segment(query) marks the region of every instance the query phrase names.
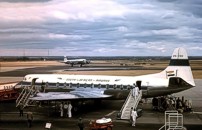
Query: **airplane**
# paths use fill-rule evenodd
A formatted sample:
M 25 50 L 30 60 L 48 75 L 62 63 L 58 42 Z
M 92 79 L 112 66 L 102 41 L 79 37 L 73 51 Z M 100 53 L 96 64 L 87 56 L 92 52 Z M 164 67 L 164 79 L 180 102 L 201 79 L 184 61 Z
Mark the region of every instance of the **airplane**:
M 126 99 L 129 92 L 134 86 L 138 86 L 142 91 L 142 98 L 148 98 L 152 97 L 168 95 L 182 91 L 196 86 L 193 77 L 186 50 L 183 48 L 176 48 L 173 53 L 169 64 L 166 69 L 158 73 L 144 75 L 138 76 L 116 76 L 94 75 L 80 75 L 58 74 L 29 74 L 25 76 L 21 84 L 24 85 L 30 85 L 33 81 L 36 86 L 40 86 L 42 82 L 47 84 L 46 92 L 40 92 L 33 97 L 29 99 L 39 101 L 43 101 L 72 100 L 103 99 Z
M 68 60 L 66 56 L 64 56 L 64 61 L 62 63 L 68 64 L 72 65 L 70 66 L 73 67 L 73 65 L 80 64 L 80 67 L 82 67 L 82 65 L 87 64 L 91 63 L 90 62 L 90 60 L 84 59 L 74 59 Z

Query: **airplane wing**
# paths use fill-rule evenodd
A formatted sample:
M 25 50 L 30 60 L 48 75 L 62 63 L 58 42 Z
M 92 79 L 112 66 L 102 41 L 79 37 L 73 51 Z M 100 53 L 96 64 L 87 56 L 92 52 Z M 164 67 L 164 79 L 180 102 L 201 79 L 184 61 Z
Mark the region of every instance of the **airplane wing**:
M 111 95 L 107 95 L 103 93 L 105 92 L 100 89 L 95 90 L 89 90 L 89 91 L 85 89 L 86 90 L 82 89 L 76 89 L 78 90 L 74 90 L 69 92 L 54 92 L 42 93 L 38 93 L 33 97 L 28 98 L 31 100 L 41 101 L 52 100 L 65 100 L 82 99 L 94 99 L 107 98 L 113 96 Z

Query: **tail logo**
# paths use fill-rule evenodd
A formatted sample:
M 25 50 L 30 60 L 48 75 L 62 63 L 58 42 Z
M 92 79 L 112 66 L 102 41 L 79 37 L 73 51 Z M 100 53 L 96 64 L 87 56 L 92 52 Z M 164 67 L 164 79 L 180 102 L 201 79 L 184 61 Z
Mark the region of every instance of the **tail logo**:
M 168 77 L 175 76 L 175 71 L 166 71 L 166 76 Z

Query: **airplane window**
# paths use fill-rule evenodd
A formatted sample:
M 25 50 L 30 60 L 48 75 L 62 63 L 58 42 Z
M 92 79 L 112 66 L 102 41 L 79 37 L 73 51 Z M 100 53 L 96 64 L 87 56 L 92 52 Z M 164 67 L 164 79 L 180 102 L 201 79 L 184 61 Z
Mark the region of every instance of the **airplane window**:
M 101 88 L 106 88 L 106 85 L 103 85 L 102 83 Z
M 121 90 L 123 90 L 123 85 L 120 86 Z
M 83 87 L 83 84 L 76 83 L 78 84 L 77 87 L 80 86 L 78 87 Z
M 46 83 L 46 87 L 50 86 L 49 85 L 47 81 Z
M 96 84 L 93 85 L 95 86 L 93 87 L 98 88 L 98 85 Z
M 113 85 L 109 85 L 109 88 L 113 88 Z
M 116 85 L 115 83 L 113 87 L 114 87 L 114 88 L 115 90 L 117 86 Z
M 94 88 L 94 84 L 91 84 L 91 88 Z
M 129 91 L 131 88 L 131 86 L 130 85 L 127 86 L 128 88 Z
M 56 85 L 56 87 L 59 87 L 59 82 L 57 82 Z
M 67 85 L 65 81 L 64 86 L 65 88 Z
M 109 89 L 109 85 L 107 83 L 106 85 L 106 89 Z
M 127 86 L 123 85 L 123 89 L 127 89 Z

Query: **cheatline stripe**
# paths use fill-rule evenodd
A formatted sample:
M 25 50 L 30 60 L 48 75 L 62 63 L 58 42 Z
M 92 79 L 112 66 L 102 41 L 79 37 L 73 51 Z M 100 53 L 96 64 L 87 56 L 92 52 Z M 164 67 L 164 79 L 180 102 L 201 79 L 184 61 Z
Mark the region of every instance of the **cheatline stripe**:
M 169 66 L 190 66 L 189 61 L 188 59 L 171 59 L 170 62 Z

